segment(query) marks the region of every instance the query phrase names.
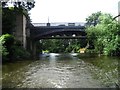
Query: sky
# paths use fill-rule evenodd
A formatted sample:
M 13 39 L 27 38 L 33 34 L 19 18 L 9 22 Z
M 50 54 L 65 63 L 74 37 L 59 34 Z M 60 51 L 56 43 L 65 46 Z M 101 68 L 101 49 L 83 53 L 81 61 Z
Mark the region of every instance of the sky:
M 113 16 L 117 16 L 118 14 L 118 3 L 120 0 L 35 0 L 36 4 L 35 2 L 35 7 L 29 12 L 30 14 L 30 18 L 31 16 L 32 23 L 46 23 L 48 22 L 48 18 L 49 18 L 49 22 L 51 23 L 58 22 L 85 22 L 85 19 L 90 15 L 95 12 L 100 11 L 104 13 L 109 13 L 113 15 Z

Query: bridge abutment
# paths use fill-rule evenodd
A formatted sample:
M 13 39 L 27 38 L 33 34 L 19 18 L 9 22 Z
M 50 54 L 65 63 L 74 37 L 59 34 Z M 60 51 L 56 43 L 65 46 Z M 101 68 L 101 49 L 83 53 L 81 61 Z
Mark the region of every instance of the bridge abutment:
M 32 58 L 33 59 L 38 59 L 39 58 L 39 54 L 43 52 L 42 51 L 40 47 L 39 48 L 37 44 L 39 43 L 37 43 L 38 41 L 31 40 L 29 46 L 30 44 L 29 48 L 30 46 L 30 50 Z M 41 51 L 41 52 L 40 53 L 40 51 Z
M 18 39 L 20 41 L 23 48 L 24 48 L 31 53 L 32 58 L 35 58 L 36 56 L 36 41 L 32 40 L 30 34 L 30 29 L 31 28 L 27 27 L 27 20 L 25 16 L 21 14 L 18 14 L 16 17 L 16 25 L 14 35 L 17 41 Z
M 27 36 L 26 33 L 27 35 L 26 29 L 26 25 L 27 21 L 25 16 L 21 14 L 18 14 L 16 17 L 16 25 L 14 35 L 15 36 L 17 40 L 19 40 L 24 48 L 26 49 L 26 45 L 27 47 L 26 43 L 27 44 L 26 38 Z

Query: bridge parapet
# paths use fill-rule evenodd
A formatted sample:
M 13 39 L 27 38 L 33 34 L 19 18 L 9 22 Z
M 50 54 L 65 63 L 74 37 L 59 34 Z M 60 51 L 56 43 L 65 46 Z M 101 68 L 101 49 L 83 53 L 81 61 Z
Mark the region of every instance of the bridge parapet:
M 85 23 L 81 22 L 70 23 L 64 22 L 59 22 L 57 23 L 49 23 L 51 27 L 52 26 L 85 26 Z M 47 26 L 49 24 L 47 23 L 33 23 L 32 22 L 33 26 L 37 27 L 38 25 L 38 27 L 41 26 Z

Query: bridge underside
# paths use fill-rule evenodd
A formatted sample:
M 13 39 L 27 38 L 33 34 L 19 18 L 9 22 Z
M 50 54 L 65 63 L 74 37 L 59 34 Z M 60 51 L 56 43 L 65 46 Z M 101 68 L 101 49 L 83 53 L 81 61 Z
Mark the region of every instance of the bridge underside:
M 88 37 L 84 36 L 61 36 L 59 37 L 55 36 L 57 37 L 51 36 L 53 37 L 41 37 L 38 39 L 86 39 Z
M 47 27 L 44 29 L 41 27 L 38 28 L 37 26 L 36 28 L 33 28 L 35 29 L 31 31 L 33 32 L 32 39 L 36 40 L 45 39 L 85 39 L 87 34 L 86 33 L 84 28 L 82 27 L 76 27 L 72 28 L 68 27 L 62 28 L 64 27 L 59 28 L 61 27 L 58 28 L 54 27 L 50 28 L 52 27 L 49 28 Z
M 55 33 L 51 33 L 38 35 L 34 37 L 34 40 L 47 39 L 85 39 L 86 37 L 86 33 L 80 32 L 58 32 L 60 33 L 57 32 Z

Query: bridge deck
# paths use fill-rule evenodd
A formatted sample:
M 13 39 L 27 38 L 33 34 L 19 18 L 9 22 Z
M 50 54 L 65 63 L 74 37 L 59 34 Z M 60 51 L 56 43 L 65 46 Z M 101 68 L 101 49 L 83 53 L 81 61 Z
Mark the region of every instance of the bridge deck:
M 55 22 L 53 23 L 49 23 L 51 27 L 52 26 L 85 26 L 85 23 L 81 22 Z M 35 26 L 47 26 L 48 23 L 32 23 L 34 27 Z
M 86 26 L 77 25 L 77 26 L 73 23 L 68 23 L 67 27 L 66 25 L 51 26 L 51 25 L 46 26 L 34 25 L 30 28 L 31 32 L 31 37 L 35 39 L 78 39 L 87 38 L 83 36 L 86 36 L 85 27 Z M 71 35 L 75 34 L 77 36 L 74 37 Z M 56 37 L 57 36 L 55 35 L 60 35 L 60 37 Z M 54 36 L 55 36 L 55 37 L 51 37 Z

